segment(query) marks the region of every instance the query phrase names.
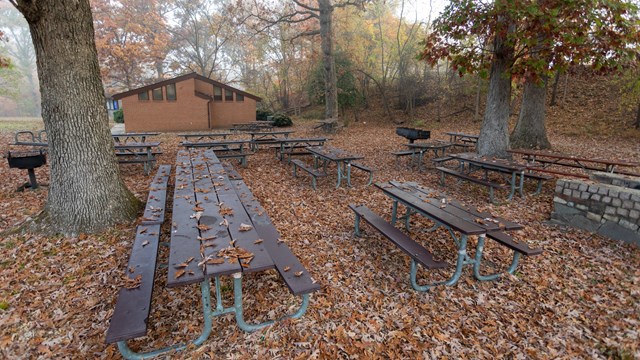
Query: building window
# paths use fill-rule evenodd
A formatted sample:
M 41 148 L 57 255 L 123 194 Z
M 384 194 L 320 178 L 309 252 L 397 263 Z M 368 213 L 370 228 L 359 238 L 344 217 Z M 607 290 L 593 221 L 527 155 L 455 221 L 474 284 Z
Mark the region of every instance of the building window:
M 149 96 L 148 91 L 144 91 L 139 93 L 138 94 L 138 99 L 141 100 L 149 100 Z
M 163 95 L 162 88 L 157 88 L 152 90 L 152 96 L 153 100 L 163 100 Z
M 236 101 L 239 102 L 243 102 L 244 100 L 244 95 L 237 93 L 236 94 Z
M 166 87 L 166 96 L 167 100 L 176 100 L 176 89 L 175 84 L 168 84 Z
M 225 101 L 233 101 L 233 92 L 231 90 L 225 89 Z
M 214 87 L 214 100 L 217 101 L 222 101 L 222 89 L 219 87 Z

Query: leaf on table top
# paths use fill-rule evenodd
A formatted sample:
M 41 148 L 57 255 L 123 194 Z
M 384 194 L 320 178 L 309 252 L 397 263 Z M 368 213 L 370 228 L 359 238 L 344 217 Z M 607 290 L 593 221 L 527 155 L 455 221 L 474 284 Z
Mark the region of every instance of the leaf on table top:
M 184 262 L 174 266 L 174 268 L 179 269 L 188 267 L 188 263 Z
M 221 221 L 219 225 L 222 226 L 228 227 L 229 225 L 228 221 L 227 219 L 223 219 L 222 223 Z
M 263 242 L 263 239 L 258 239 L 254 241 L 254 244 L 259 244 Z
M 293 274 L 297 277 L 299 277 L 303 275 L 303 271 L 300 271 Z
M 222 264 L 226 261 L 222 258 L 210 258 L 212 259 L 207 259 L 206 264 L 214 265 L 215 264 Z
M 179 269 L 181 270 L 176 271 L 174 277 L 174 279 L 178 279 L 179 278 L 185 274 L 185 270 L 183 269 Z
M 134 273 L 135 272 L 135 268 L 133 267 L 129 267 L 128 270 L 130 273 Z
M 227 215 L 232 215 L 234 214 L 233 209 L 224 207 L 221 207 L 219 211 L 220 215 L 226 216 Z
M 127 289 L 133 289 L 138 288 L 141 284 L 142 274 L 138 275 L 134 278 L 133 279 L 126 276 L 124 278 L 125 283 L 124 286 Z
M 281 238 L 280 237 L 277 241 L 277 243 L 283 243 L 286 241 L 284 240 Z
M 143 246 L 141 247 L 144 247 L 150 243 L 148 242 L 150 241 L 146 240 L 144 241 L 143 241 L 141 245 Z
M 254 228 L 252 227 L 254 226 L 246 224 L 242 223 L 241 224 L 239 228 L 239 231 L 248 231 Z
M 204 224 L 200 224 L 196 226 L 199 230 L 204 231 L 206 231 L 212 229 L 208 226 Z
M 148 230 L 148 228 L 142 228 L 139 233 L 139 234 L 143 234 L 147 232 Z
M 200 212 L 204 211 L 204 208 L 198 207 L 200 206 L 195 206 L 192 210 L 198 212 Z
M 214 235 L 210 236 L 204 237 L 199 236 L 196 238 L 200 241 L 206 241 L 211 240 L 216 238 L 216 236 Z
M 290 266 L 287 266 L 283 268 L 284 272 L 288 272 L 290 270 Z
M 201 211 L 199 211 L 190 216 L 191 219 L 195 219 L 194 218 L 198 221 L 199 221 L 201 217 L 203 212 Z

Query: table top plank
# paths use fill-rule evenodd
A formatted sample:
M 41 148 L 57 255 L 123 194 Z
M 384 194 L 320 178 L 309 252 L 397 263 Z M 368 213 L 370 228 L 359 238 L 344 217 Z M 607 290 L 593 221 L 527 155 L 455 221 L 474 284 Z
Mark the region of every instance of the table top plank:
M 365 157 L 358 155 L 352 154 L 344 150 L 338 148 L 326 146 L 307 146 L 306 149 L 310 152 L 316 155 L 327 159 L 331 161 L 337 162 L 344 161 L 349 161 L 362 159 Z
M 220 214 L 220 208 L 218 199 L 215 192 L 208 168 L 207 159 L 202 153 L 191 152 L 191 161 L 193 172 L 195 197 L 198 203 L 198 207 L 202 209 L 199 221 L 202 250 L 205 259 L 220 259 L 217 255 L 220 251 L 230 246 L 231 238 L 227 229 L 223 222 L 225 217 Z M 240 264 L 236 261 L 230 262 L 225 260 L 224 262 L 219 264 L 213 263 L 206 263 L 205 273 L 207 277 L 226 275 L 241 272 Z
M 118 150 L 125 149 L 132 149 L 147 148 L 151 148 L 158 147 L 161 143 L 156 141 L 157 142 L 138 142 L 118 143 L 114 143 L 114 148 Z
M 179 152 L 176 161 L 175 189 L 174 195 L 168 268 L 168 287 L 178 286 L 200 282 L 205 279 L 203 269 L 197 265 L 200 260 L 200 246 L 198 224 L 197 220 L 190 217 L 194 212 L 195 203 L 193 179 L 189 156 L 183 152 Z M 186 263 L 191 258 L 186 267 L 176 267 L 180 264 Z M 183 275 L 177 276 L 183 271 Z
M 491 169 L 491 168 L 508 172 L 524 172 L 527 168 L 525 164 L 521 164 L 517 162 L 504 159 L 485 157 L 486 156 L 481 156 L 475 153 L 453 153 L 448 155 L 449 156 L 458 160 L 461 161 L 469 162 L 482 167 Z
M 633 167 L 640 166 L 640 163 L 634 162 L 616 160 L 612 160 L 595 158 L 588 158 L 584 157 L 552 152 L 548 151 L 536 150 L 511 149 L 506 152 L 517 154 L 539 157 L 544 157 L 552 159 L 567 160 L 587 162 L 609 165 L 613 165 L 627 167 Z
M 386 194 L 391 197 L 409 205 L 419 211 L 424 213 L 428 216 L 466 235 L 475 235 L 487 233 L 486 232 L 485 228 L 471 221 L 466 221 L 442 209 L 438 206 L 427 203 L 417 197 L 406 192 L 390 183 L 376 183 L 375 185 Z

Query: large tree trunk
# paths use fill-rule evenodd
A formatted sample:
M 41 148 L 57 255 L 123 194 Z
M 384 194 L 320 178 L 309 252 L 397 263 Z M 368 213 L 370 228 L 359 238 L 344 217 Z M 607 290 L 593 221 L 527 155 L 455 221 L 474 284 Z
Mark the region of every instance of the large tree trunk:
M 551 147 L 546 134 L 545 120 L 546 90 L 546 78 L 541 86 L 537 84 L 528 78 L 524 85 L 523 98 L 518 121 L 514 130 L 510 138 L 510 144 L 513 148 L 536 149 L 546 149 Z
M 71 235 L 83 232 L 94 232 L 134 218 L 137 212 L 139 203 L 127 189 L 121 180 L 110 134 L 94 39 L 94 32 L 89 1 L 42 0 L 36 2 L 20 0 L 15 5 L 22 12 L 30 26 L 31 34 L 36 51 L 39 79 L 42 97 L 42 113 L 49 144 L 50 185 L 47 202 L 41 219 L 44 231 Z
M 477 145 L 477 153 L 484 156 L 491 156 L 504 158 L 509 157 L 507 150 L 509 146 L 508 131 L 508 123 L 510 112 L 511 80 L 510 67 L 513 61 L 513 48 L 505 43 L 504 35 L 497 35 L 494 40 L 494 53 L 491 67 L 489 87 L 484 118 L 481 128 L 480 135 Z
M 319 11 L 321 44 L 324 77 L 325 85 L 325 119 L 338 119 L 337 78 L 335 68 L 335 62 L 333 50 L 332 17 L 334 9 L 330 0 L 318 0 L 318 5 Z

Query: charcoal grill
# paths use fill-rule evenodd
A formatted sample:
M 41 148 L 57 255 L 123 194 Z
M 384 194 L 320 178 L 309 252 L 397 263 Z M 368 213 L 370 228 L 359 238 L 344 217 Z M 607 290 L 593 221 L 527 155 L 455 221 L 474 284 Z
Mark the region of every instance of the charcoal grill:
M 19 188 L 18 192 L 27 188 L 36 189 L 38 186 L 34 169 L 46 164 L 46 153 L 42 150 L 35 150 L 31 151 L 9 151 L 6 156 L 10 168 L 26 169 L 28 171 L 29 181 Z
M 400 136 L 404 137 L 408 139 L 410 143 L 414 143 L 415 140 L 422 139 L 430 139 L 430 130 L 424 130 L 412 128 L 404 127 L 396 127 L 396 134 Z

